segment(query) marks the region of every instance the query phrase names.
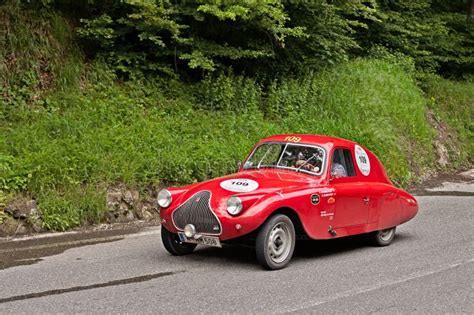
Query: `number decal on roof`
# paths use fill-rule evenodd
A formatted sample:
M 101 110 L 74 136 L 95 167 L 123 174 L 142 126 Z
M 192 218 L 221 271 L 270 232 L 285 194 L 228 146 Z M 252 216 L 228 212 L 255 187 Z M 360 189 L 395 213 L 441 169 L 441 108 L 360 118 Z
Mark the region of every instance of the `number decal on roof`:
M 301 140 L 301 138 L 300 137 L 292 136 L 288 136 L 286 137 L 285 137 L 284 141 L 293 142 L 300 142 Z

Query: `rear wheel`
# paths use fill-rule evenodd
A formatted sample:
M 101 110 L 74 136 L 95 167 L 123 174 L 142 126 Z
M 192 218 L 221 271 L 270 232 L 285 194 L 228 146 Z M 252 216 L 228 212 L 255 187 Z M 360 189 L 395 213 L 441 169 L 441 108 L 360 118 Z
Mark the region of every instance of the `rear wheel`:
M 391 244 L 393 240 L 395 235 L 396 227 L 391 227 L 393 228 L 390 228 L 373 232 L 369 235 L 371 243 L 376 246 L 387 246 Z
M 294 251 L 296 237 L 295 236 L 295 230 L 291 219 L 284 215 L 275 215 L 266 222 L 264 224 L 258 233 L 256 241 L 256 252 L 258 261 L 267 269 L 274 270 L 283 268 L 287 266 L 291 259 Z
M 195 244 L 181 242 L 178 235 L 170 232 L 163 227 L 162 227 L 161 231 L 162 241 L 165 248 L 170 254 L 177 256 L 185 255 L 190 254 L 193 252 L 197 245 Z

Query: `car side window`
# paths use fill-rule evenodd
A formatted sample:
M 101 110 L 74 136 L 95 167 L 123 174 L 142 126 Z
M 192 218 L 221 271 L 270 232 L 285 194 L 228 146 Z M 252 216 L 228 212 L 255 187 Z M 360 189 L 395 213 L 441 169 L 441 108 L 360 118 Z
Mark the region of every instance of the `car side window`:
M 331 171 L 331 175 L 336 178 L 345 177 L 350 177 L 356 175 L 353 161 L 351 152 L 349 149 L 339 148 L 334 151 L 332 162 Z

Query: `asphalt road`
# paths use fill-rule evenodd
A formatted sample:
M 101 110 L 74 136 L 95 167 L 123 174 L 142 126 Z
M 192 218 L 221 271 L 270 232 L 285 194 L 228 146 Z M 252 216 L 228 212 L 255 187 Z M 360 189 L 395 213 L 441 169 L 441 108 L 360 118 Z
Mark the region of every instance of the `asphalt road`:
M 474 194 L 464 193 L 458 189 L 451 193 L 444 185 L 442 190 L 427 191 L 427 195 L 419 196 L 420 212 L 416 218 L 398 228 L 396 238 L 391 246 L 380 248 L 370 247 L 359 237 L 321 242 L 299 242 L 291 264 L 285 269 L 277 271 L 264 271 L 259 267 L 252 248 L 228 247 L 218 249 L 201 247 L 192 255 L 184 257 L 172 257 L 166 253 L 160 241 L 159 228 L 148 228 L 138 233 L 110 238 L 108 242 L 70 248 L 61 253 L 31 261 L 29 265 L 21 265 L 0 270 L 0 313 L 181 313 L 352 313 L 474 313 L 474 218 Z M 10 249 L 2 249 L 0 245 L 0 255 L 7 255 Z M 50 245 L 44 244 L 41 250 L 47 250 Z M 473 184 L 464 185 L 471 190 Z M 26 251 L 34 251 L 34 245 Z

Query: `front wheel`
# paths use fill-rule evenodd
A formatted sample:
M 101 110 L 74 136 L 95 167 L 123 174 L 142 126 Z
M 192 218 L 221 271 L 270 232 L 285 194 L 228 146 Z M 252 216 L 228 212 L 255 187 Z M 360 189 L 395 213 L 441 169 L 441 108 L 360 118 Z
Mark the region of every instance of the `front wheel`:
M 274 270 L 283 268 L 287 266 L 291 259 L 294 251 L 296 237 L 295 236 L 295 230 L 292 222 L 286 215 L 275 215 L 265 222 L 263 226 L 258 233 L 256 241 L 256 253 L 258 261 L 267 269 Z
M 370 240 L 373 245 L 378 246 L 387 246 L 391 244 L 393 240 L 395 235 L 396 227 L 392 227 L 387 229 L 376 231 L 369 234 Z
M 193 252 L 197 245 L 195 244 L 181 242 L 178 235 L 170 232 L 163 227 L 162 227 L 161 231 L 162 241 L 165 248 L 170 254 L 177 256 L 185 255 L 190 254 Z

